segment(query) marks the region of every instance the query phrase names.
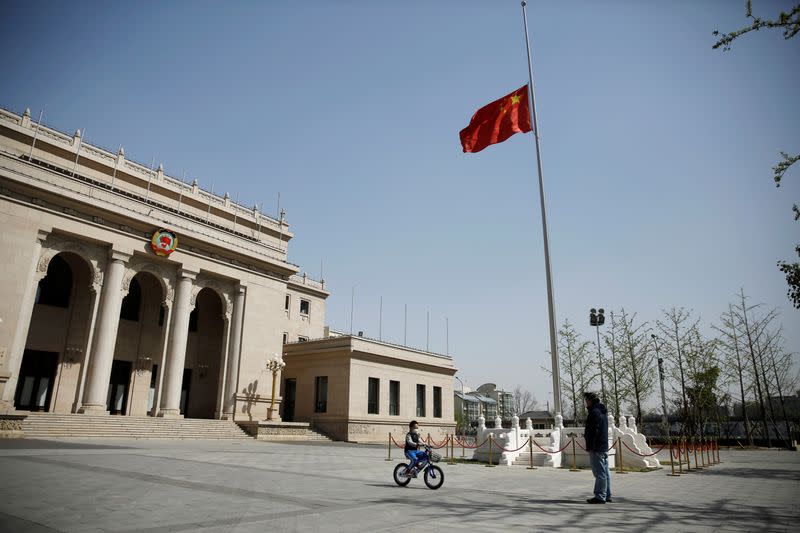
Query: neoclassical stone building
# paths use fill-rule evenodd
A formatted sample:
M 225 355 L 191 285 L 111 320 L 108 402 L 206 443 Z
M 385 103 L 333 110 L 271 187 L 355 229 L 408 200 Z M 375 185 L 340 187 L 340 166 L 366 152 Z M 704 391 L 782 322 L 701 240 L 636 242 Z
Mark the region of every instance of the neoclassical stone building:
M 168 417 L 264 419 L 271 396 L 271 375 L 265 368 L 265 360 L 282 350 L 282 343 L 323 336 L 327 293 L 323 284 L 299 273 L 299 267 L 287 261 L 287 245 L 292 236 L 286 223 L 231 201 L 166 175 L 160 166 L 156 170 L 126 159 L 122 148 L 116 154 L 81 141 L 80 131 L 70 136 L 32 121 L 27 110 L 22 116 L 0 109 L 0 321 L 0 412 L 14 410 L 65 413 L 103 413 Z

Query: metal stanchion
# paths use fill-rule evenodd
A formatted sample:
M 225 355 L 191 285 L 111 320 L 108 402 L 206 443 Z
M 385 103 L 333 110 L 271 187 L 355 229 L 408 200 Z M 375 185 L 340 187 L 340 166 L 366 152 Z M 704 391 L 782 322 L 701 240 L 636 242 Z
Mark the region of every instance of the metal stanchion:
M 715 442 L 715 448 L 717 459 L 717 464 L 719 464 L 722 462 L 720 456 L 720 448 L 718 439 L 716 439 Z
M 687 469 L 687 472 L 691 472 L 690 457 L 688 448 L 689 446 L 689 441 L 684 436 L 683 440 L 684 444 L 684 450 Z
M 617 444 L 618 467 L 617 474 L 628 474 L 624 470 L 622 455 L 622 446 L 621 437 L 618 437 Z
M 682 457 L 681 442 L 682 438 L 678 438 L 676 443 L 677 445 L 677 451 L 679 467 L 679 475 L 683 474 Z
M 680 475 L 675 473 L 674 457 L 673 452 L 672 439 L 668 437 L 669 449 L 671 468 L 671 474 L 667 475 L 674 476 L 678 476 Z
M 454 434 L 449 436 L 450 442 L 449 441 L 450 449 L 449 457 L 447 465 L 452 465 L 456 464 L 455 459 L 453 447 Z M 447 445 L 446 448 L 447 450 Z
M 488 439 L 489 449 L 488 464 L 484 466 L 489 467 L 493 467 L 496 466 L 492 464 L 492 446 L 493 448 L 492 438 L 493 434 L 490 433 Z
M 702 467 L 704 468 L 707 466 L 704 453 L 705 449 L 704 438 L 701 436 L 698 441 L 698 444 L 700 448 L 700 454 Z
M 536 468 L 534 467 L 533 460 L 533 437 L 529 436 L 528 442 L 530 455 L 529 457 L 530 459 L 530 465 L 527 469 L 535 470 Z
M 712 448 L 711 439 L 707 437 L 706 442 L 706 453 L 709 467 L 710 466 L 714 464 L 716 464 L 712 461 L 711 452 L 711 446 Z
M 465 459 L 465 443 L 463 440 L 461 443 L 462 449 L 462 453 L 461 458 L 464 459 Z M 476 443 L 477 445 L 477 442 Z
M 576 465 L 576 454 L 575 435 L 573 434 L 571 435 L 572 445 L 572 466 L 570 469 L 571 472 L 575 472 L 579 471 L 579 470 Z
M 386 461 L 391 461 L 391 454 L 392 440 L 392 436 L 391 432 L 389 432 L 388 449 L 388 454 L 387 459 L 384 460 Z
M 694 456 L 695 462 L 695 469 L 702 469 L 699 465 L 697 454 L 697 446 L 695 443 L 694 437 L 691 438 L 691 439 Z

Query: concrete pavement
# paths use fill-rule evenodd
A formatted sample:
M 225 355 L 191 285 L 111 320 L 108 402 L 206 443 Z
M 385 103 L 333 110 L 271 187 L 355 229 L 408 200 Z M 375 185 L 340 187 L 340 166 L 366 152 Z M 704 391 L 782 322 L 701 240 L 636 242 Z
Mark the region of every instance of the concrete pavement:
M 395 449 L 392 462 L 386 462 L 386 447 L 329 443 L 297 443 L 131 440 L 80 441 L 0 440 L 0 532 L 173 532 L 330 531 L 364 532 L 409 530 L 440 531 L 453 530 L 666 531 L 794 531 L 800 521 L 800 454 L 786 451 L 722 451 L 723 464 L 676 478 L 666 476 L 667 470 L 612 476 L 614 504 L 588 505 L 593 480 L 590 471 L 570 472 L 566 469 L 510 467 L 487 468 L 478 464 L 441 465 L 446 475 L 443 488 L 431 492 L 419 478 L 403 489 L 392 482 L 392 469 L 400 457 Z

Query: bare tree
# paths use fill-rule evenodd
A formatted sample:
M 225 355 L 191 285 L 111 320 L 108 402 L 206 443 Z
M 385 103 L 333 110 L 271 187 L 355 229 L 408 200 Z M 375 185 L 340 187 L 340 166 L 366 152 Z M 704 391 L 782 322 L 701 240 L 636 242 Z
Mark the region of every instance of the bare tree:
M 667 360 L 672 363 L 669 374 L 671 384 L 678 382 L 677 387 L 673 385 L 673 391 L 679 395 L 678 405 L 681 418 L 685 425 L 688 415 L 688 401 L 686 391 L 686 377 L 684 357 L 684 352 L 687 342 L 687 338 L 693 328 L 696 328 L 699 323 L 700 319 L 693 319 L 691 310 L 687 310 L 683 307 L 679 308 L 672 307 L 668 310 L 662 310 L 663 316 L 662 320 L 657 321 L 656 326 L 665 341 L 662 345 L 662 349 Z
M 721 334 L 718 338 L 722 352 L 722 366 L 723 374 L 729 381 L 739 383 L 739 395 L 742 407 L 742 416 L 746 438 L 750 446 L 754 445 L 752 432 L 750 426 L 747 409 L 747 398 L 745 392 L 745 376 L 747 371 L 744 352 L 745 348 L 741 343 L 741 338 L 738 334 L 736 319 L 730 304 L 729 305 L 729 313 L 721 315 L 721 326 L 712 326 Z
M 735 305 L 731 307 L 741 336 L 745 344 L 746 352 L 750 357 L 750 361 L 752 364 L 752 375 L 753 383 L 756 387 L 757 399 L 760 409 L 763 434 L 767 441 L 768 447 L 772 445 L 771 438 L 767 423 L 767 416 L 762 388 L 763 377 L 758 365 L 758 355 L 756 347 L 756 339 L 759 330 L 757 323 L 753 324 L 753 319 L 750 315 L 758 308 L 758 305 L 747 305 L 743 289 L 740 289 L 739 302 Z
M 566 391 L 569 396 L 569 400 L 572 406 L 573 419 L 577 422 L 585 417 L 585 405 L 582 399 L 582 394 L 590 389 L 591 384 L 595 377 L 595 364 L 592 357 L 592 342 L 582 340 L 580 335 L 566 318 L 559 332 L 558 341 L 559 345 L 559 354 L 561 362 L 562 383 L 566 384 Z
M 536 401 L 534 395 L 528 390 L 523 389 L 521 386 L 517 386 L 512 393 L 513 397 L 515 412 L 518 415 L 530 410 L 536 409 Z
M 603 369 L 607 381 L 610 385 L 608 393 L 610 398 L 604 400 L 613 405 L 613 414 L 617 416 L 621 415 L 621 407 L 624 402 L 628 400 L 630 393 L 627 385 L 622 378 L 624 374 L 622 370 L 623 367 L 621 358 L 622 352 L 621 334 L 619 321 L 615 319 L 614 311 L 610 312 L 611 326 L 609 333 L 603 335 L 603 341 L 610 354 L 610 358 Z
M 622 337 L 621 345 L 622 359 L 623 381 L 627 381 L 632 396 L 631 401 L 636 410 L 636 419 L 641 421 L 642 411 L 642 406 L 650 396 L 655 385 L 655 370 L 654 366 L 655 354 L 649 335 L 649 330 L 646 323 L 636 324 L 636 314 L 628 315 L 623 307 L 620 318 L 620 330 Z

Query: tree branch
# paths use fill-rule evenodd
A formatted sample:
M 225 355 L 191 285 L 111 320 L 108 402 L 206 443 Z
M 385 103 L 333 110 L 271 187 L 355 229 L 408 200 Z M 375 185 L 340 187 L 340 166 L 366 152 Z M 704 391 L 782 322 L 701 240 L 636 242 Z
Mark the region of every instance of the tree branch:
M 795 6 L 789 13 L 781 12 L 778 16 L 776 20 L 766 20 L 752 15 L 752 9 L 750 0 L 748 0 L 746 6 L 746 17 L 753 20 L 752 24 L 729 33 L 721 33 L 715 30 L 712 34 L 721 38 L 711 47 L 715 49 L 722 47 L 724 51 L 729 51 L 734 40 L 751 31 L 757 31 L 763 28 L 784 28 L 783 34 L 785 41 L 796 35 L 800 30 L 800 5 Z

